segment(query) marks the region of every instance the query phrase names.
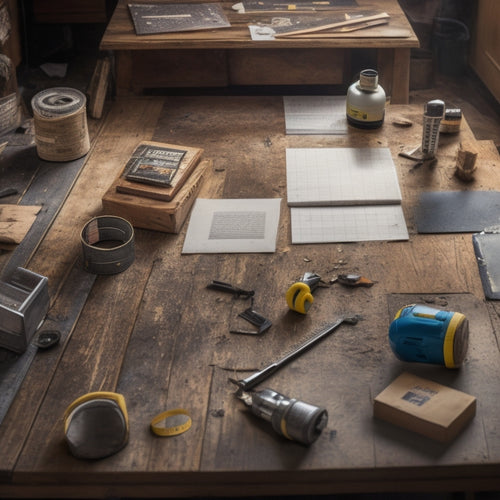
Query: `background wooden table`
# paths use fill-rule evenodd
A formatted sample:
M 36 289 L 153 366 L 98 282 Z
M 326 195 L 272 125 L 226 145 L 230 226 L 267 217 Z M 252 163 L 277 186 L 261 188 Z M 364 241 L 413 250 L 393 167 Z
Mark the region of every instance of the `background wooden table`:
M 64 497 L 313 494 L 343 492 L 500 489 L 498 470 L 500 464 L 499 403 L 500 359 L 497 342 L 498 305 L 484 300 L 470 234 L 417 235 L 413 215 L 419 193 L 425 190 L 499 189 L 498 153 L 491 142 L 477 142 L 480 153 L 476 180 L 466 186 L 453 175 L 458 142 L 474 139 L 465 121 L 459 136 L 441 136 L 437 167 L 419 168 L 397 154 L 421 142 L 421 106 L 389 106 L 383 128 L 372 131 L 350 130 L 347 136 L 285 136 L 282 98 L 276 97 L 181 97 L 117 100 L 96 134 L 90 154 L 65 201 L 33 255 L 26 259 L 27 268 L 48 277 L 52 304 L 46 324 L 62 329 L 63 339 L 56 349 L 37 354 L 13 405 L 0 428 L 0 496 Z M 136 262 L 122 274 L 96 277 L 82 271 L 79 231 L 90 218 L 101 213 L 101 198 L 140 140 L 153 140 L 204 147 L 204 156 L 215 161 L 199 197 L 282 199 L 277 250 L 272 254 L 226 254 L 180 255 L 186 228 L 178 235 L 136 230 Z M 402 242 L 380 241 L 344 244 L 290 245 L 290 214 L 286 204 L 285 153 L 286 147 L 345 147 L 390 147 L 397 168 L 410 239 Z M 346 312 L 363 316 L 357 326 L 344 326 L 318 346 L 273 376 L 264 385 L 289 396 L 327 407 L 331 419 L 317 442 L 307 448 L 280 438 L 265 423 L 249 415 L 236 397 L 228 376 L 244 376 L 274 360 Z M 444 446 L 372 418 L 372 398 L 405 370 L 475 395 L 479 401 L 476 418 L 453 443 Z M 466 313 L 471 325 L 470 349 L 461 370 L 402 363 L 391 353 L 386 336 L 395 307 L 417 299 Z M 63 438 L 63 410 L 78 396 L 96 390 L 118 391 L 126 398 L 130 421 L 130 442 L 120 453 L 98 462 L 79 461 L 70 455 Z M 378 282 L 370 289 L 346 289 L 337 284 L 317 291 L 311 312 L 304 317 L 288 310 L 283 296 L 290 284 L 308 270 L 319 273 L 326 281 L 343 272 L 358 272 Z M 255 308 L 274 322 L 271 330 L 259 337 L 229 334 L 236 317 L 248 304 L 205 288 L 214 278 L 255 290 Z M 194 421 L 191 430 L 168 440 L 153 436 L 148 429 L 150 419 L 159 412 L 179 407 L 188 409 Z M 403 130 L 391 124 L 397 115 L 413 120 L 413 127 Z M 57 164 L 46 174 L 57 176 Z
M 110 21 L 101 42 L 101 49 L 113 51 L 115 57 L 116 89 L 119 94 L 141 93 L 145 90 L 166 87 L 214 87 L 268 85 L 345 85 L 355 80 L 355 74 L 365 68 L 358 68 L 355 54 L 358 49 L 370 50 L 375 55 L 374 62 L 379 72 L 381 84 L 394 103 L 407 103 L 409 90 L 410 50 L 419 46 L 419 42 L 397 0 L 358 0 L 358 7 L 349 10 L 379 10 L 390 15 L 389 24 L 326 39 L 320 38 L 280 39 L 269 41 L 251 41 L 248 25 L 271 19 L 272 14 L 239 14 L 232 9 L 233 2 L 222 2 L 223 7 L 232 28 L 151 35 L 136 36 L 126 0 L 120 0 Z

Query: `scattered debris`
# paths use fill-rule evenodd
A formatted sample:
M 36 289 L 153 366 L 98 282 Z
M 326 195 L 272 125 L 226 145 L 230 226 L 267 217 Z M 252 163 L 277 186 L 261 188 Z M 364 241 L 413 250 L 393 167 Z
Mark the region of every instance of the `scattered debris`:
M 336 281 L 337 281 L 343 285 L 347 286 L 356 287 L 360 286 L 369 287 L 373 286 L 376 282 L 357 274 L 339 274 Z
M 401 116 L 397 116 L 393 118 L 392 124 L 397 127 L 406 128 L 411 127 L 414 123 L 410 120 Z

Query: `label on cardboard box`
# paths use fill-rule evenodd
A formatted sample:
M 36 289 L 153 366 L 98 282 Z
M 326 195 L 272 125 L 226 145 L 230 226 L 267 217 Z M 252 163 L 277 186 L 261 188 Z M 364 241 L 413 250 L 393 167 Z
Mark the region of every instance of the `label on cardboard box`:
M 404 372 L 376 397 L 374 401 L 374 416 L 381 419 L 439 441 L 445 442 L 452 440 L 474 416 L 476 409 L 476 398 L 465 393 L 423 378 Z

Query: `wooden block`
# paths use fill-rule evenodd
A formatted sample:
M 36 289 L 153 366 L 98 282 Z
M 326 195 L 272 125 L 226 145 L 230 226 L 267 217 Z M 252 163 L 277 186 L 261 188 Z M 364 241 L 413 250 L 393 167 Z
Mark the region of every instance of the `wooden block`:
M 158 186 L 127 180 L 124 176 L 129 166 L 128 162 L 118 178 L 115 184 L 118 192 L 165 201 L 171 201 L 176 195 L 195 168 L 204 150 L 199 148 L 149 141 L 143 141 L 139 145 L 150 145 L 156 147 L 166 147 L 174 149 L 178 149 L 186 151 L 178 170 L 170 186 Z
M 42 206 L 31 206 L 8 204 L 2 204 L 0 207 L 0 247 L 9 250 L 21 242 L 31 227 Z
M 476 161 L 478 153 L 476 148 L 474 144 L 470 142 L 462 142 L 457 153 L 456 166 L 456 176 L 465 181 L 471 181 L 473 177 L 473 174 L 477 167 L 476 165 Z
M 99 119 L 101 118 L 106 97 L 109 79 L 110 69 L 110 61 L 108 57 L 98 59 L 88 90 L 89 98 L 89 107 L 88 105 L 89 114 L 92 118 Z
M 117 192 L 116 187 L 117 180 L 112 184 L 102 199 L 103 211 L 107 214 L 119 216 L 127 220 L 135 227 L 170 233 L 179 233 L 195 199 L 201 187 L 208 168 L 212 166 L 212 160 L 203 160 L 195 169 L 173 200 L 165 201 Z

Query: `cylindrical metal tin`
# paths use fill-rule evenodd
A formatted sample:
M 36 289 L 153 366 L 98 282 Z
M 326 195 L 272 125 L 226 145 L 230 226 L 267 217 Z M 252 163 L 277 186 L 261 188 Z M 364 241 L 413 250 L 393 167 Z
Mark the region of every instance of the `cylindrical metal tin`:
M 35 95 L 31 102 L 33 111 L 35 132 L 35 140 L 38 156 L 42 159 L 49 161 L 62 162 L 75 160 L 85 155 L 90 150 L 90 142 L 86 114 L 86 98 L 84 94 L 76 89 L 61 87 L 57 87 L 42 91 Z
M 96 274 L 116 274 L 124 271 L 131 265 L 135 258 L 134 241 L 134 231 L 132 226 L 129 222 L 122 218 L 114 216 L 100 216 L 92 219 L 83 227 L 81 234 L 81 238 L 83 253 L 84 267 L 86 271 Z

